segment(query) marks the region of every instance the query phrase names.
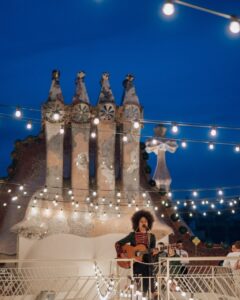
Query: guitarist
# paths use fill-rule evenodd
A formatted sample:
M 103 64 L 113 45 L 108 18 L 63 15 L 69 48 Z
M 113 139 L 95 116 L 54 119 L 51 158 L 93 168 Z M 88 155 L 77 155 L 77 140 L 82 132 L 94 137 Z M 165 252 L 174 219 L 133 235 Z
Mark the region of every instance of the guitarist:
M 139 210 L 131 217 L 133 231 L 129 233 L 126 237 L 116 242 L 115 246 L 117 253 L 118 258 L 126 258 L 123 252 L 122 248 L 125 244 L 129 244 L 132 246 L 136 246 L 140 244 L 146 246 L 148 253 L 143 255 L 143 263 L 137 262 L 134 262 L 133 269 L 134 277 L 138 277 L 140 276 L 145 277 L 149 277 L 153 276 L 153 269 L 152 265 L 143 264 L 146 263 L 151 263 L 153 257 L 158 253 L 158 249 L 156 249 L 156 239 L 155 235 L 150 232 L 152 228 L 154 220 L 153 215 L 148 211 L 143 210 Z M 146 294 L 149 288 L 149 278 L 143 278 L 143 293 Z M 151 291 L 153 294 L 155 289 L 154 284 L 154 280 L 151 280 Z

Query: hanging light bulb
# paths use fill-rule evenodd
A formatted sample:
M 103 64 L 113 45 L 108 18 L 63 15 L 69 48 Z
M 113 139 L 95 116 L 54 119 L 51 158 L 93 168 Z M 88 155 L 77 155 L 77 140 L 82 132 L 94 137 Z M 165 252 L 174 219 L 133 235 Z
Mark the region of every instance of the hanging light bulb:
M 223 204 L 224 203 L 224 199 L 220 199 L 220 204 Z
M 64 127 L 65 126 L 61 125 L 60 132 L 60 134 L 64 134 Z
M 233 17 L 232 17 L 230 22 L 229 27 L 230 32 L 234 34 L 238 34 L 240 31 L 240 24 L 239 20 Z
M 127 142 L 128 140 L 128 139 L 127 135 L 124 135 L 122 139 L 124 141 L 122 142 Z
M 121 197 L 121 192 L 117 192 L 117 197 Z
M 222 190 L 218 190 L 218 195 L 222 196 L 223 195 L 223 191 Z
M 43 190 L 44 193 L 47 193 L 48 190 L 46 185 Z
M 96 132 L 92 131 L 94 132 L 91 132 L 91 138 L 96 138 Z
M 18 204 L 17 209 L 20 209 L 21 207 L 21 205 L 19 205 Z
M 97 196 L 97 192 L 95 191 L 93 191 L 92 194 L 95 198 Z
M 19 189 L 21 192 L 24 188 L 24 186 L 22 185 L 21 186 L 20 184 Z
M 214 150 L 215 146 L 211 141 L 208 146 L 210 150 Z
M 216 213 L 219 215 L 221 215 L 221 212 L 219 211 Z
M 152 145 L 156 145 L 157 144 L 157 140 L 154 138 L 152 141 Z
M 19 107 L 17 107 L 15 113 L 15 117 L 17 118 L 21 118 L 22 117 L 22 113 Z
M 95 117 L 93 120 L 93 123 L 96 125 L 98 125 L 100 122 L 99 118 Z
M 217 131 L 215 127 L 212 127 L 210 131 L 210 135 L 213 137 L 215 137 L 217 135 Z
M 140 123 L 138 121 L 134 121 L 133 123 L 133 127 L 136 129 L 138 129 L 140 127 Z
M 60 118 L 60 114 L 57 112 L 56 111 L 53 115 L 53 119 L 54 121 L 58 121 Z
M 172 129 L 171 129 L 173 133 L 178 133 L 178 128 L 177 124 L 173 124 L 172 127 Z
M 194 215 L 191 213 L 189 213 L 189 216 L 192 217 Z
M 169 16 L 173 15 L 175 11 L 175 8 L 173 3 L 171 3 L 173 2 L 169 0 L 165 2 L 162 8 L 162 13 L 163 11 L 164 15 Z
M 181 147 L 184 148 L 188 147 L 187 146 L 187 145 L 186 141 L 182 141 L 181 143 Z
M 29 130 L 33 129 L 32 128 L 32 122 L 30 121 L 28 121 L 26 125 L 26 128 Z
M 234 147 L 235 152 L 240 152 L 240 146 L 238 145 L 236 147 L 235 145 L 235 149 Z
M 10 189 L 8 189 L 8 193 L 11 193 L 12 190 Z
M 207 215 L 206 212 L 203 212 L 203 216 L 206 216 Z
M 73 191 L 72 193 L 72 190 L 69 190 L 68 193 L 70 195 L 72 195 Z
M 161 214 L 161 217 L 164 218 L 164 214 Z
M 193 196 L 196 197 L 198 196 L 198 192 L 197 191 L 193 191 Z
M 167 194 L 170 199 L 172 196 L 172 192 L 168 192 L 168 194 Z
M 143 192 L 142 195 L 143 198 L 146 198 L 147 195 L 146 192 Z

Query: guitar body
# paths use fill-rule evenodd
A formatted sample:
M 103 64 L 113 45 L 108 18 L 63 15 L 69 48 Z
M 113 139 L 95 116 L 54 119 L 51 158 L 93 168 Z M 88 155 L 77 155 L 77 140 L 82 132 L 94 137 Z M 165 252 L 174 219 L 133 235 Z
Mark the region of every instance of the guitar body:
M 120 258 L 134 259 L 140 262 L 142 262 L 143 258 L 143 255 L 147 253 L 147 249 L 145 245 L 140 244 L 136 246 L 132 246 L 125 244 L 127 245 L 122 246 L 122 248 L 124 257 L 122 257 Z M 118 261 L 118 265 L 123 268 L 125 268 L 127 269 L 131 267 L 131 263 L 128 261 Z

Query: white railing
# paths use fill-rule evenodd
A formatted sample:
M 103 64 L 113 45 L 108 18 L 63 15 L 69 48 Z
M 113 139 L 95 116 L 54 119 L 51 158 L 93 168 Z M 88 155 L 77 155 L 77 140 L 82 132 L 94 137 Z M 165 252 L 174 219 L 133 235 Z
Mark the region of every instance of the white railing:
M 154 264 L 154 276 L 146 278 L 140 277 L 134 277 L 132 268 L 126 270 L 117 266 L 117 260 L 105 261 L 77 260 L 59 260 L 53 261 L 25 260 L 4 260 L 0 261 L 0 300 L 95 300 L 99 299 L 104 300 L 116 299 L 121 300 L 127 299 L 136 300 L 150 299 L 163 300 L 181 300 L 185 299 L 204 300 L 240 300 L 240 270 L 233 271 L 228 268 L 218 266 L 218 262 L 225 259 L 224 257 L 195 257 L 186 259 L 182 258 L 168 258 L 160 259 L 158 263 Z M 143 280 L 147 280 L 149 284 L 149 289 L 143 293 Z M 185 266 L 182 264 L 188 260 L 190 262 Z M 132 266 L 134 262 L 130 259 Z

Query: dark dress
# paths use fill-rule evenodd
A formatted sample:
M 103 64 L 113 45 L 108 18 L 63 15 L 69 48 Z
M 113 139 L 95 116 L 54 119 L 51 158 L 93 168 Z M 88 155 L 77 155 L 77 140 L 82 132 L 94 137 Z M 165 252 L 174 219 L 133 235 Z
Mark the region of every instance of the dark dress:
M 143 258 L 143 262 L 146 263 L 151 263 L 152 261 L 151 249 L 155 248 L 156 246 L 156 239 L 154 234 L 150 233 L 131 232 L 131 233 L 124 238 L 116 242 L 115 246 L 118 256 L 119 257 L 122 252 L 122 246 L 126 244 L 130 244 L 131 246 L 135 246 L 140 244 L 144 244 L 147 248 L 149 250 L 149 254 L 144 254 Z M 153 276 L 153 269 L 152 265 L 146 265 L 141 263 L 135 262 L 134 261 L 133 268 L 133 272 L 135 277 L 139 277 L 140 276 L 145 277 L 149 277 Z M 143 282 L 143 291 L 145 294 L 148 290 L 149 286 L 149 279 L 144 277 Z M 151 280 L 151 291 L 154 292 L 154 282 L 155 281 Z

